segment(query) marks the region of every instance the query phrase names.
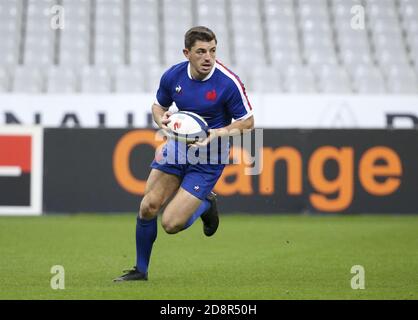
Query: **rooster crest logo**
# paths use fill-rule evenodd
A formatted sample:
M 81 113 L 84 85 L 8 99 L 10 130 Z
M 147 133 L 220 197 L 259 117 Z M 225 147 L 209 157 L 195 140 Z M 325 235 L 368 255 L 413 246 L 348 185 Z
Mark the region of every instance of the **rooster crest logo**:
M 206 99 L 212 101 L 216 100 L 217 94 L 215 90 L 213 89 L 212 91 L 208 91 L 206 94 Z
M 180 85 L 177 85 L 175 89 L 176 93 L 180 93 L 180 92 L 182 89 Z

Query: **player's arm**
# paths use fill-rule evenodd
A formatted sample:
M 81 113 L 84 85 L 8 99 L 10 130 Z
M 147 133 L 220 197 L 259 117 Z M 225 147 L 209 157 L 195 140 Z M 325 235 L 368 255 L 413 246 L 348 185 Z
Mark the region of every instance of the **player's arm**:
M 209 129 L 209 134 L 207 138 L 202 141 L 195 142 L 195 145 L 201 147 L 206 145 L 215 138 L 220 137 L 226 137 L 239 135 L 248 131 L 254 129 L 254 118 L 252 114 L 251 116 L 245 119 L 238 120 L 225 127 L 221 128 L 213 129 Z
M 231 81 L 229 86 L 226 92 L 227 97 L 225 102 L 225 106 L 229 114 L 236 120 L 227 126 L 220 128 L 214 129 L 210 131 L 210 135 L 212 135 L 215 137 L 226 137 L 239 135 L 247 131 L 254 129 L 254 118 L 251 106 L 245 91 L 244 85 L 240 82 L 235 81 Z
M 161 128 L 165 130 L 169 130 L 169 129 L 166 124 L 170 122 L 169 117 L 172 113 L 161 106 L 155 103 L 152 105 L 152 109 L 153 119 L 160 129 Z
M 242 120 L 238 120 L 225 127 L 216 129 L 209 129 L 210 135 L 214 135 L 213 136 L 212 138 L 219 137 L 232 136 L 239 135 L 245 132 L 246 131 L 254 129 L 254 117 L 252 114 L 251 116 L 247 118 Z
M 164 130 L 169 130 L 169 128 L 165 125 L 171 121 L 167 119 L 172 113 L 168 111 L 168 107 L 172 105 L 173 101 L 169 91 L 170 83 L 169 70 L 162 75 L 160 80 L 160 84 L 156 95 L 156 99 L 152 106 L 152 110 L 153 118 L 158 127 Z

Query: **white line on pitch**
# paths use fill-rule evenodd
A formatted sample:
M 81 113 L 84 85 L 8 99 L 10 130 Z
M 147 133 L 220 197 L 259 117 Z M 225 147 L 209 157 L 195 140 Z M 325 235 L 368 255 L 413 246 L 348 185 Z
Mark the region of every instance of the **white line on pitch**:
M 0 166 L 0 176 L 19 176 L 22 174 L 22 170 L 21 167 L 17 166 Z

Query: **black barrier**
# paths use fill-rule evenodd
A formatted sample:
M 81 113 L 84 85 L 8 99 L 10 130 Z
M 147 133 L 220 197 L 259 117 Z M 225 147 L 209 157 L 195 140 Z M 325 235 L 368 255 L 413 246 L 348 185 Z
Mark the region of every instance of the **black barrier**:
M 219 196 L 219 205 L 222 212 L 277 213 L 311 212 L 374 213 L 418 213 L 418 132 L 413 130 L 276 130 L 263 130 L 263 146 L 259 150 L 263 155 L 263 168 L 259 175 L 245 175 L 243 165 L 232 164 L 227 166 L 215 189 Z M 94 212 L 132 212 L 137 211 L 156 148 L 160 142 L 154 140 L 154 131 L 146 129 L 133 130 L 121 129 L 46 129 L 44 140 L 44 184 L 43 197 L 44 213 Z

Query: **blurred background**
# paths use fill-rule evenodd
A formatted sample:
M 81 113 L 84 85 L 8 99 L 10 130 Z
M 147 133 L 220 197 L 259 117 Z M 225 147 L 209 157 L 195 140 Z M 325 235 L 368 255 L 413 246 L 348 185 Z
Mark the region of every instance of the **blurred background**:
M 151 141 L 149 129 L 155 128 L 150 110 L 162 73 L 172 65 L 183 61 L 184 34 L 191 26 L 204 25 L 216 32 L 218 40 L 218 59 L 233 70 L 244 82 L 252 105 L 257 128 L 265 129 L 263 137 L 264 171 L 257 177 L 234 176 L 226 171 L 216 190 L 224 199 L 226 211 L 263 212 L 416 212 L 418 208 L 415 198 L 418 176 L 416 168 L 416 131 L 418 124 L 418 0 L 56 0 L 1 0 L 0 6 L 0 138 L 5 137 L 0 145 L 0 188 L 10 191 L 0 194 L 0 209 L 5 213 L 17 211 L 8 205 L 31 204 L 31 212 L 129 212 L 136 209 L 154 154 L 155 140 Z M 327 206 L 315 204 L 311 194 L 317 192 L 326 195 Z M 21 150 L 11 136 L 19 133 L 29 135 Z M 353 159 L 342 157 L 343 147 L 353 148 Z M 32 161 L 16 162 L 17 154 L 30 154 Z M 361 158 L 368 150 L 372 153 L 366 158 L 366 165 L 362 165 Z M 43 130 L 37 133 L 26 128 L 34 125 Z M 125 142 L 123 156 L 115 156 Z M 304 131 L 300 129 L 324 129 L 332 131 Z M 397 132 L 394 128 L 413 129 L 407 132 Z M 312 157 L 319 165 L 309 166 Z M 358 168 L 367 168 L 359 177 Z M 28 149 L 29 141 L 39 141 Z M 242 168 L 231 172 L 242 173 Z M 328 145 L 334 148 L 329 154 Z
M 418 241 L 418 133 L 418 0 L 0 0 L 0 299 L 82 299 L 87 298 L 174 299 L 417 299 Z M 151 108 L 162 73 L 172 65 L 183 61 L 184 34 L 191 26 L 203 25 L 212 29 L 218 37 L 217 58 L 238 75 L 244 83 L 253 109 L 256 129 L 252 134 L 258 138 L 245 146 L 233 145 L 254 162 L 227 165 L 214 190 L 218 195 L 221 218 L 220 230 L 209 241 L 202 233 L 201 220 L 177 237 L 166 235 L 159 224 L 158 247 L 153 258 L 150 285 L 138 288 L 115 286 L 110 282 L 133 262 L 135 251 L 135 221 L 155 152 L 162 140 L 156 141 Z M 63 266 L 68 277 L 68 289 L 59 293 L 48 285 L 51 266 Z M 353 284 L 353 269 L 356 265 L 366 270 L 366 291 Z M 245 172 L 253 165 L 261 170 L 253 176 Z
M 154 93 L 163 69 L 185 59 L 182 54 L 184 34 L 192 25 L 205 25 L 212 29 L 218 37 L 218 59 L 228 66 L 240 76 L 249 91 L 279 93 L 384 94 L 418 94 L 418 0 L 174 0 L 1 0 L 0 5 L 0 92 L 27 93 Z M 50 27 L 55 22 L 59 28 Z

